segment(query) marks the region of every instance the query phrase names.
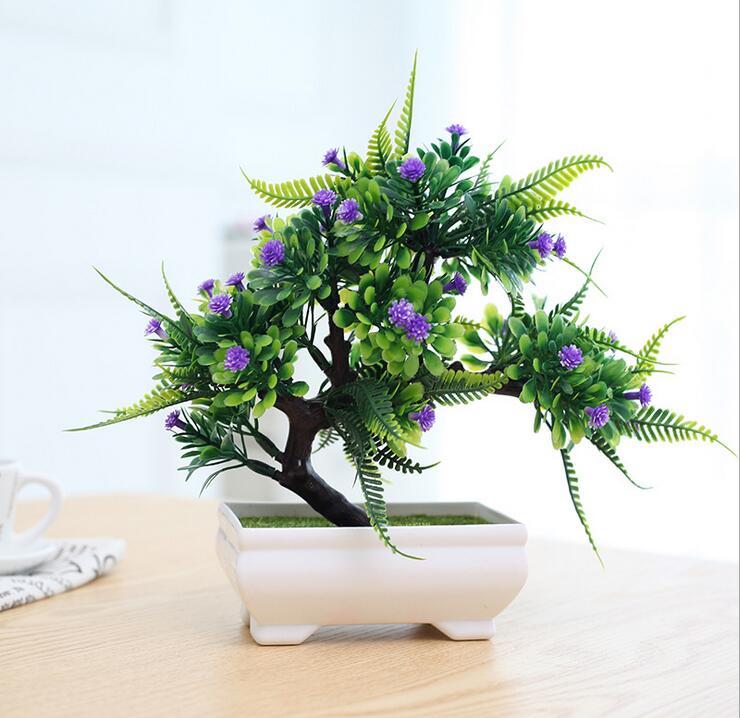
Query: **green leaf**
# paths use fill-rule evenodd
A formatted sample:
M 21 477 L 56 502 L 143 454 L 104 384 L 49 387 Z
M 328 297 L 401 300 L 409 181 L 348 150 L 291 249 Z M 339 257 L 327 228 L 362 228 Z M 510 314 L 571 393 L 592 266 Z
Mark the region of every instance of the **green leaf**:
M 351 326 L 355 323 L 356 319 L 355 315 L 348 309 L 344 308 L 339 308 L 333 315 L 333 320 L 336 326 L 345 329 Z
M 567 157 L 554 161 L 514 183 L 502 181 L 501 186 L 496 195 L 497 199 L 505 199 L 514 208 L 525 207 L 528 214 L 536 210 L 542 210 L 549 205 L 558 193 L 567 187 L 579 176 L 589 170 L 599 167 L 613 168 L 600 156 L 586 154 Z
M 449 406 L 465 404 L 492 394 L 507 382 L 502 372 L 486 373 L 481 373 L 462 371 L 445 370 L 439 377 L 425 377 L 423 381 L 425 388 L 425 395 L 430 401 L 440 405 Z
M 590 544 L 597 557 L 603 566 L 603 562 L 593 538 L 580 498 L 579 481 L 569 451 L 561 448 L 560 452 L 565 472 L 569 490 L 572 502 L 581 523 L 588 538 Z
M 391 155 L 392 147 L 390 135 L 387 129 L 386 124 L 396 102 L 394 102 L 372 135 L 368 143 L 366 165 L 371 172 L 376 175 L 385 173 L 385 166 Z
M 341 177 L 328 174 L 312 177 L 307 180 L 301 179 L 274 184 L 259 180 L 251 179 L 242 171 L 243 175 L 256 195 L 273 206 L 290 208 L 308 206 L 316 192 L 322 189 L 329 189 L 336 190 Z
M 685 318 L 684 316 L 680 316 L 664 325 L 656 332 L 651 336 L 639 352 L 639 357 L 635 366 L 635 372 L 637 377 L 644 379 L 653 373 L 662 341 L 672 326 Z
M 408 152 L 410 143 L 410 135 L 413 116 L 413 110 L 416 74 L 418 51 L 414 56 L 413 64 L 401 113 L 395 133 L 395 146 L 394 159 L 401 159 Z

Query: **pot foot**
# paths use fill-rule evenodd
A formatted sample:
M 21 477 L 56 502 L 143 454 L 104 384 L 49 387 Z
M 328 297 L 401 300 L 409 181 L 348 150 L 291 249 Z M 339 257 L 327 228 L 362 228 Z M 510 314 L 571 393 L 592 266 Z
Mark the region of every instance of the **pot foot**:
M 261 645 L 296 645 L 302 643 L 316 631 L 320 627 L 316 625 L 292 624 L 261 624 L 251 615 L 249 622 L 250 633 L 255 641 Z
M 449 638 L 453 640 L 484 640 L 492 638 L 495 633 L 495 623 L 493 619 L 478 620 L 442 621 L 433 624 L 437 629 Z

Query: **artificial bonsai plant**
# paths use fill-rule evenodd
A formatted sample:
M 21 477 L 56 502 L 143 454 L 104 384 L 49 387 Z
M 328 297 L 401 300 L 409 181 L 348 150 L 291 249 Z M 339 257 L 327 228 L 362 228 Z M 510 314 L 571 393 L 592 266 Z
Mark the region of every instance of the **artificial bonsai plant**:
M 436 407 L 462 404 L 491 395 L 505 395 L 533 405 L 535 432 L 545 425 L 560 456 L 572 502 L 592 546 L 596 549 L 579 497 L 578 479 L 571 459 L 574 446 L 586 439 L 632 482 L 616 451 L 622 436 L 643 441 L 719 440 L 710 430 L 671 411 L 654 407 L 646 379 L 663 368 L 657 358 L 663 337 L 677 319 L 661 327 L 638 351 L 627 348 L 613 334 L 580 319 L 580 308 L 592 283 L 590 269 L 576 295 L 550 308 L 536 298 L 532 312 L 525 305 L 523 291 L 536 272 L 565 263 L 578 269 L 566 256 L 566 240 L 543 228 L 543 223 L 561 216 L 584 216 L 557 195 L 586 170 L 610 167 L 600 155 L 577 155 L 553 162 L 515 182 L 508 176 L 495 184 L 489 177 L 494 152 L 481 161 L 473 155 L 465 128 L 455 123 L 446 128 L 446 137 L 411 151 L 410 146 L 416 67 L 415 60 L 395 133 L 388 128 L 392 107 L 372 134 L 364 158 L 353 152 L 329 150 L 322 160 L 327 173 L 309 179 L 272 184 L 245 176 L 254 193 L 273 206 L 296 211 L 286 217 L 265 215 L 256 222 L 253 267 L 221 281 L 208 278 L 198 288 L 198 309 L 192 312 L 179 301 L 162 273 L 175 316 L 165 315 L 107 281 L 151 317 L 146 331 L 157 351 L 157 385 L 142 400 L 94 426 L 109 425 L 170 408 L 165 424 L 182 446 L 188 477 L 198 469 L 211 468 L 205 486 L 223 472 L 243 465 L 294 492 L 329 521 L 340 526 L 372 526 L 387 546 L 398 552 L 389 535 L 380 468 L 407 473 L 428 469 L 406 456 L 407 444 L 417 445 L 434 424 Z M 366 500 L 363 510 L 325 482 L 312 467 L 311 452 L 340 439 Z M 508 316 L 488 304 L 481 322 L 454 315 L 456 300 L 474 280 L 484 293 L 496 282 L 509 296 Z M 274 409 L 288 417 L 290 431 L 282 448 L 260 430 L 260 417 Z M 295 360 L 304 351 L 324 374 L 324 381 L 310 397 L 308 383 L 294 379 Z M 270 463 L 249 456 L 246 437 L 251 437 L 271 459 Z

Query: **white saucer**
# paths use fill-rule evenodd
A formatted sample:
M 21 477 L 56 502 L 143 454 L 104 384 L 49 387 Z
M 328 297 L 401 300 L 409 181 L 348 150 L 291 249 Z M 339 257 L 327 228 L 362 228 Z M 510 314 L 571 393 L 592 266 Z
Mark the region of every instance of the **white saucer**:
M 0 576 L 5 575 L 25 573 L 54 557 L 59 552 L 59 546 L 55 541 L 39 540 L 28 546 L 14 548 L 13 545 L 0 549 Z

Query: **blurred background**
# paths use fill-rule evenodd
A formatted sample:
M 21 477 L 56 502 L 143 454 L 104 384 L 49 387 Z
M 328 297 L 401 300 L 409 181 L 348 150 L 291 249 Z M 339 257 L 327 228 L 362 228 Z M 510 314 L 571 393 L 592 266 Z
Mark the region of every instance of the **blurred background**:
M 657 405 L 676 409 L 711 426 L 733 449 L 738 447 L 738 4 L 732 0 L 693 3 L 657 2 L 376 0 L 371 4 L 291 1 L 79 0 L 73 3 L 0 1 L 0 452 L 59 478 L 68 492 L 154 492 L 197 496 L 199 483 L 184 484 L 175 445 L 158 416 L 90 433 L 64 434 L 63 428 L 91 423 L 97 412 L 133 402 L 150 386 L 152 351 L 143 335 L 146 318 L 96 277 L 93 265 L 148 302 L 166 307 L 159 271 L 161 261 L 182 298 L 193 296 L 199 280 L 245 267 L 250 256 L 251 222 L 267 210 L 248 190 L 239 168 L 273 182 L 317 173 L 324 150 L 337 145 L 361 151 L 389 104 L 403 93 L 415 48 L 420 54 L 412 143 L 428 143 L 453 121 L 468 127 L 479 156 L 504 141 L 492 174 L 519 177 L 565 154 L 592 152 L 605 155 L 615 169 L 585 175 L 563 197 L 605 223 L 553 221 L 549 227 L 566 235 L 572 258 L 586 266 L 603 246 L 596 277 L 609 299 L 592 294 L 589 308 L 594 324 L 614 329 L 625 343 L 639 346 L 660 325 L 678 315 L 687 315 L 664 342 L 664 359 L 679 362 L 675 376 L 658 375 L 652 383 Z M 649 446 L 624 443 L 620 452 L 637 480 L 654 488 L 642 493 L 586 446 L 575 451 L 586 509 L 599 544 L 737 561 L 738 463 L 729 454 L 709 445 Z M 525 522 L 533 535 L 584 541 L 556 455 L 545 434 L 532 435 L 532 408 L 496 396 L 470 407 L 441 410 L 422 458 L 442 464 L 422 477 L 395 477 L 389 499 L 478 499 Z M 278 497 L 267 479 L 239 471 L 207 491 L 210 496 Z M 534 290 L 557 300 L 579 287 L 581 277 L 566 266 L 553 266 Z M 315 463 L 329 481 L 358 497 L 339 451 L 319 453 Z M 461 313 L 479 316 L 485 299 L 468 292 Z M 271 421 L 278 435 L 284 428 L 278 415 Z

